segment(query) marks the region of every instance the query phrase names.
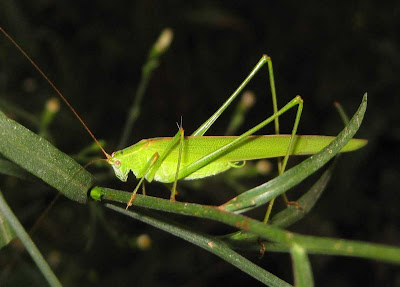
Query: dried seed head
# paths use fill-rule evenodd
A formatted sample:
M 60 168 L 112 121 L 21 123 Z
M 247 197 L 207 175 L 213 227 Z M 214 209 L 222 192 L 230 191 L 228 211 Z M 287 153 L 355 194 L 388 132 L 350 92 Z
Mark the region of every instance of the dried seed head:
M 161 33 L 154 47 L 158 53 L 164 53 L 169 47 L 173 39 L 173 30 L 170 28 L 165 28 Z
M 268 160 L 259 160 L 256 165 L 257 171 L 262 175 L 266 175 L 270 173 L 272 169 L 272 166 L 270 161 Z
M 241 103 L 243 107 L 243 108 L 248 109 L 252 107 L 255 103 L 256 99 L 254 92 L 248 90 L 244 92 L 241 99 Z
M 59 98 L 52 97 L 54 98 L 50 98 L 46 103 L 46 109 L 51 113 L 57 113 L 59 111 L 60 107 L 60 103 L 58 99 Z

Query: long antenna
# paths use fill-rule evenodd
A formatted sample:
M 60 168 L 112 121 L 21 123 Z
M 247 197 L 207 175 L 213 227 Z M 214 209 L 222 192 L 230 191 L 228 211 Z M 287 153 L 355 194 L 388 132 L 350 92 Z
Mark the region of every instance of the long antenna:
M 52 82 L 47 76 L 36 64 L 27 54 L 15 41 L 2 27 L 0 27 L 0 31 L 10 40 L 23 55 L 24 57 L 28 59 L 31 64 L 36 68 L 43 77 L 50 85 L 53 89 L 61 98 L 70 109 L 73 113 L 78 119 L 87 131 L 89 134 L 97 144 L 106 157 L 108 159 L 112 158 L 111 157 L 104 149 L 100 144 L 94 135 L 84 122 L 82 119 L 71 105 L 67 100 Z

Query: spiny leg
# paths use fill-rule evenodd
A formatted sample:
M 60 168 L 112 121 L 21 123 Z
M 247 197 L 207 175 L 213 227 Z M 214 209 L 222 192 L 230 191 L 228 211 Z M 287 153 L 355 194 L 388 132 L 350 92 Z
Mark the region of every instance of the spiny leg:
M 294 106 L 302 103 L 302 99 L 298 96 L 291 101 L 280 110 L 274 113 L 275 114 L 247 132 L 243 134 L 234 141 L 227 145 L 208 155 L 207 155 L 179 171 L 178 178 L 183 178 L 208 164 L 224 152 L 231 148 L 232 148 L 244 141 L 247 136 L 251 135 Z M 232 102 L 240 93 L 265 63 L 268 63 L 268 68 L 270 72 L 270 77 L 271 89 L 276 101 L 274 79 L 272 69 L 272 63 L 270 57 L 263 55 L 259 61 L 246 78 L 234 92 L 213 115 L 196 130 L 191 136 L 202 136 L 212 125 Z M 275 125 L 280 125 L 276 122 L 275 120 Z
M 192 136 L 203 136 L 204 134 L 212 125 L 219 117 L 231 103 L 240 93 L 256 74 L 270 58 L 268 56 L 264 55 L 263 55 L 259 61 L 246 78 L 241 84 L 233 93 L 221 106 L 211 117 L 198 128 L 195 132 L 190 135 Z
M 183 130 L 184 129 L 180 128 L 168 145 L 162 153 L 160 153 L 160 157 L 149 172 L 149 174 L 147 175 L 147 179 L 150 183 L 154 178 L 156 173 L 165 159 L 169 154 L 178 142 L 179 141 L 181 137 L 180 137 Z
M 289 142 L 288 148 L 284 158 L 282 162 L 278 166 L 278 171 L 279 175 L 283 174 L 284 171 L 286 167 L 288 160 L 293 148 L 293 144 L 294 140 L 300 120 L 303 107 L 303 101 L 299 102 L 299 103 L 294 124 Z M 264 222 L 265 224 L 268 220 L 274 203 L 274 199 L 270 201 L 267 211 L 265 215 Z M 287 200 L 287 197 L 284 202 L 288 205 L 294 205 L 298 208 L 301 208 L 298 204 L 297 202 L 292 202 Z
M 149 162 L 148 162 L 146 166 L 144 175 L 142 177 L 139 181 L 131 195 L 130 199 L 127 204 L 126 209 L 126 210 L 131 206 L 134 199 L 139 188 L 143 182 L 146 176 L 150 170 L 152 168 L 159 158 L 159 155 L 157 151 L 151 158 Z
M 179 171 L 179 178 L 183 178 L 188 176 L 216 159 L 224 153 L 235 148 L 240 144 L 247 139 L 247 137 L 253 134 L 271 122 L 276 118 L 295 106 L 299 106 L 300 110 L 302 107 L 302 100 L 300 96 L 297 96 L 288 103 L 275 114 L 271 116 L 251 129 L 244 133 L 228 144 L 224 146 L 209 154 L 208 154 L 192 163 L 187 166 Z M 294 139 L 291 137 L 291 143 L 289 143 L 290 148 Z
M 283 161 L 281 157 L 277 158 L 278 173 L 279 175 L 283 174 L 293 147 L 293 141 L 296 134 L 302 111 L 303 107 L 303 103 L 302 100 L 299 104 L 294 125 L 292 131 L 287 151 Z M 276 92 L 274 77 L 272 61 L 270 57 L 268 57 L 267 60 L 268 69 L 272 100 L 273 108 L 273 113 L 277 114 L 278 110 L 278 106 Z M 272 210 L 274 204 L 275 198 L 270 201 L 266 212 L 264 218 L 263 222 L 267 223 Z M 280 135 L 279 120 L 279 115 L 274 120 L 275 134 Z M 261 246 L 260 252 L 262 257 L 266 250 L 265 243 L 260 240 L 258 241 Z M 286 194 L 283 194 L 284 202 L 285 200 L 286 205 L 293 204 L 299 206 L 296 202 L 292 202 L 288 200 Z
M 184 129 L 180 128 L 165 150 L 160 154 L 157 152 L 153 155 L 147 164 L 145 168 L 145 171 L 139 182 L 135 188 L 133 192 L 129 201 L 128 201 L 126 209 L 128 209 L 130 205 L 131 206 L 133 201 L 140 186 L 146 177 L 149 182 L 153 180 L 155 175 L 162 163 L 169 153 L 174 147 L 178 141 L 178 140 L 182 138 L 181 135 Z
M 184 131 L 182 127 L 181 128 L 180 126 L 178 131 L 168 145 L 165 150 L 161 153 L 159 158 L 155 164 L 153 165 L 151 169 L 146 176 L 148 181 L 151 182 L 154 178 L 156 173 L 165 159 L 169 154 L 178 142 L 179 140 L 180 142 L 179 149 L 179 153 L 177 165 L 177 170 L 175 176 L 174 184 L 171 191 L 171 198 L 170 196 L 171 201 L 175 201 L 176 189 L 179 171 L 181 160 L 181 156 L 183 147 Z
M 297 114 L 296 120 L 289 144 L 288 151 L 283 161 L 284 162 L 284 166 L 278 161 L 278 165 L 281 174 L 285 169 L 281 167 L 285 167 L 291 150 L 294 138 L 294 134 L 296 133 L 299 120 L 302 108 L 302 101 L 299 96 L 294 99 L 278 112 L 277 101 L 274 79 L 272 61 L 267 55 L 263 55 L 262 57 L 253 69 L 242 83 L 214 114 L 193 133 L 192 136 L 202 136 L 211 126 L 244 88 L 247 84 L 261 68 L 266 63 L 268 64 L 269 76 L 274 110 L 273 121 L 274 119 L 276 133 L 279 134 L 279 121 L 278 119 L 280 115 L 298 103 L 299 107 Z M 233 147 L 243 141 L 247 136 L 252 134 L 270 122 L 269 118 L 246 133 L 242 134 L 237 140 L 222 148 L 204 157 L 193 163 L 180 172 L 179 177 L 180 178 L 187 176 L 212 161 L 226 150 Z M 288 202 L 286 197 L 286 202 Z
M 297 129 L 300 119 L 303 105 L 301 104 L 298 109 L 295 122 L 293 128 L 287 152 L 282 162 L 281 156 L 277 158 L 278 171 L 278 175 L 282 175 L 286 167 L 289 156 L 291 152 L 293 140 L 296 133 Z M 267 62 L 271 92 L 272 99 L 273 109 L 274 114 L 276 114 L 278 110 L 278 106 L 276 92 L 274 77 L 272 61 L 270 57 L 267 57 Z M 266 223 L 272 210 L 274 203 L 274 199 L 272 199 L 269 204 L 264 218 L 264 222 Z M 285 200 L 286 205 L 294 205 L 298 208 L 301 208 L 297 202 L 289 201 L 286 195 L 287 194 L 283 194 L 284 202 Z M 275 134 L 280 134 L 279 121 L 279 117 L 276 117 L 274 121 L 275 130 Z
M 128 209 L 130 205 L 131 206 L 133 201 L 135 198 L 136 194 L 139 189 L 140 186 L 143 182 L 146 177 L 146 175 L 154 165 L 160 157 L 157 151 L 150 159 L 146 166 L 146 168 L 144 174 L 140 180 L 139 181 L 132 193 L 131 197 L 126 205 L 126 208 L 124 209 Z M 143 186 L 144 188 L 144 185 Z
M 264 54 L 262 57 L 243 82 L 215 113 L 193 133 L 192 136 L 202 136 L 211 126 L 225 110 L 230 104 L 244 88 L 247 84 L 261 68 L 265 63 L 267 63 L 269 74 L 269 78 L 271 90 L 274 114 L 278 113 L 276 91 L 273 70 L 272 61 L 270 57 Z M 279 134 L 279 117 L 276 117 L 274 121 L 275 129 L 276 134 Z M 278 158 L 278 167 L 279 175 L 283 173 L 282 162 L 281 158 Z M 288 200 L 286 194 L 283 195 L 286 205 L 292 204 L 298 206 L 297 202 L 292 202 Z M 269 208 L 269 212 L 267 211 L 265 218 L 267 219 L 273 205 L 274 199 L 270 203 Z M 284 160 L 287 162 L 289 154 L 287 154 Z M 289 148 L 287 152 L 290 152 Z M 293 137 L 290 139 L 293 140 Z
M 179 128 L 180 132 L 180 137 L 179 150 L 177 166 L 176 171 L 175 178 L 171 192 L 170 200 L 174 202 L 175 200 L 177 183 L 179 174 L 180 164 L 181 166 L 181 161 L 183 150 L 184 131 L 182 127 L 182 126 Z
M 240 93 L 255 75 L 270 58 L 264 54 L 259 61 L 246 78 L 241 84 L 234 92 L 222 105 L 215 113 L 194 132 L 191 136 L 202 136 L 206 132 L 225 110 L 231 103 Z M 180 133 L 180 145 L 179 154 L 176 173 L 173 186 L 171 192 L 171 201 L 175 201 L 176 190 L 177 182 L 179 178 L 185 177 L 180 174 L 180 168 L 181 158 L 183 151 L 183 147 L 184 131 L 181 126 L 179 130 L 175 136 L 171 143 L 160 157 L 159 161 L 155 164 L 149 176 L 147 177 L 149 181 L 153 180 L 155 174 L 158 169 L 169 152 L 175 145 L 177 137 Z M 206 161 L 203 166 L 207 164 Z M 194 169 L 191 173 L 195 171 Z M 198 169 L 202 167 L 196 168 Z

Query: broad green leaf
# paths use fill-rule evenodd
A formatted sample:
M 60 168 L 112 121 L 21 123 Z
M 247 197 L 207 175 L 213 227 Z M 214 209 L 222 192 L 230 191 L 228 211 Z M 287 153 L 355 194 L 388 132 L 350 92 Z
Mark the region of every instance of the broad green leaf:
M 7 175 L 19 178 L 23 180 L 29 180 L 31 181 L 35 179 L 32 175 L 22 168 L 14 163 L 7 160 L 4 160 L 0 159 L 0 174 Z
M 83 203 L 87 202 L 87 193 L 93 182 L 93 177 L 70 157 L 59 150 L 46 140 L 32 132 L 16 122 L 7 118 L 0 110 L 0 153 L 10 160 L 41 179 L 58 190 L 66 196 L 73 200 Z

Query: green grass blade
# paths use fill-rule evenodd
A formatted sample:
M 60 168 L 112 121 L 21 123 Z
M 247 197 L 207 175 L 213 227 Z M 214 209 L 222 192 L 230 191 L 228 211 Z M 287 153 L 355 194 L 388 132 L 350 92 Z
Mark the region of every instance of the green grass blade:
M 314 283 L 311 266 L 306 252 L 303 248 L 295 244 L 294 244 L 290 250 L 293 266 L 293 270 L 295 282 L 295 287 L 313 287 Z
M 246 192 L 241 194 L 223 205 L 224 210 L 237 212 L 241 213 L 252 209 L 262 205 L 293 187 L 323 166 L 346 145 L 356 133 L 360 126 L 367 107 L 367 94 L 365 94 L 361 103 L 357 111 L 354 115 L 351 120 L 333 141 L 321 151 L 307 159 L 300 164 L 290 169 L 280 176 L 266 183 L 256 187 Z
M 335 161 L 333 161 L 328 168 L 307 192 L 296 201 L 302 209 L 298 209 L 294 206 L 290 206 L 273 216 L 269 223 L 270 224 L 278 227 L 285 228 L 300 220 L 310 211 L 317 201 L 324 190 L 331 177 L 333 170 Z M 222 238 L 231 245 L 241 248 L 246 244 L 246 249 L 259 249 L 260 245 L 258 241 L 258 237 L 255 235 L 240 231 L 223 236 Z
M 0 212 L 6 219 L 12 227 L 18 237 L 24 245 L 30 255 L 48 282 L 50 286 L 62 286 L 61 284 L 50 268 L 45 260 L 33 242 L 30 237 L 7 204 L 0 190 Z
M 231 249 L 230 249 L 228 245 L 214 237 L 197 232 L 190 229 L 156 214 L 145 211 L 138 211 L 126 210 L 123 208 L 115 206 L 111 204 L 106 204 L 106 207 L 123 214 L 151 225 L 165 231 L 194 244 L 220 257 L 256 279 L 269 286 L 292 286 L 279 278 L 258 266 Z
M 328 168 L 307 192 L 296 201 L 300 205 L 301 209 L 299 209 L 294 206 L 290 206 L 273 216 L 270 222 L 270 224 L 278 227 L 285 228 L 289 226 L 302 219 L 313 207 L 316 203 L 319 198 L 326 187 L 331 178 L 335 163 L 335 161 L 330 164 Z
M 5 246 L 9 244 L 10 241 L 17 237 L 15 232 L 11 227 L 8 221 L 5 217 L 1 211 L 0 214 L 0 249 Z
M 298 209 L 294 206 L 289 206 L 272 217 L 272 218 L 268 223 L 276 227 L 285 228 L 292 225 L 303 218 L 314 206 L 330 180 L 334 167 L 335 161 L 333 161 L 328 168 L 306 193 L 296 201 L 300 205 L 301 209 Z M 231 245 L 241 248 L 260 250 L 259 238 L 254 234 L 238 231 L 224 236 L 222 237 L 224 241 Z M 268 244 L 268 250 L 270 250 L 270 244 Z
M 137 194 L 133 202 L 133 206 L 138 206 L 172 213 L 214 220 L 253 234 L 263 239 L 288 245 L 295 243 L 306 249 L 308 253 L 331 255 L 336 255 L 357 257 L 378 260 L 400 264 L 400 248 L 392 246 L 356 241 L 331 238 L 322 238 L 311 236 L 302 235 L 290 232 L 274 226 L 268 225 L 243 215 L 224 211 L 219 207 L 208 206 L 183 202 L 172 202 L 169 200 L 147 196 Z M 99 187 L 95 187 L 91 192 L 91 197 L 99 199 L 103 199 L 110 201 L 120 202 L 124 204 L 130 200 L 131 193 L 117 190 Z
M 66 196 L 73 200 L 83 203 L 87 202 L 87 193 L 93 182 L 93 176 L 85 170 L 71 158 L 57 149 L 46 140 L 32 132 L 16 122 L 9 119 L 0 111 L 0 153 L 18 165 L 41 179 L 61 192 Z

